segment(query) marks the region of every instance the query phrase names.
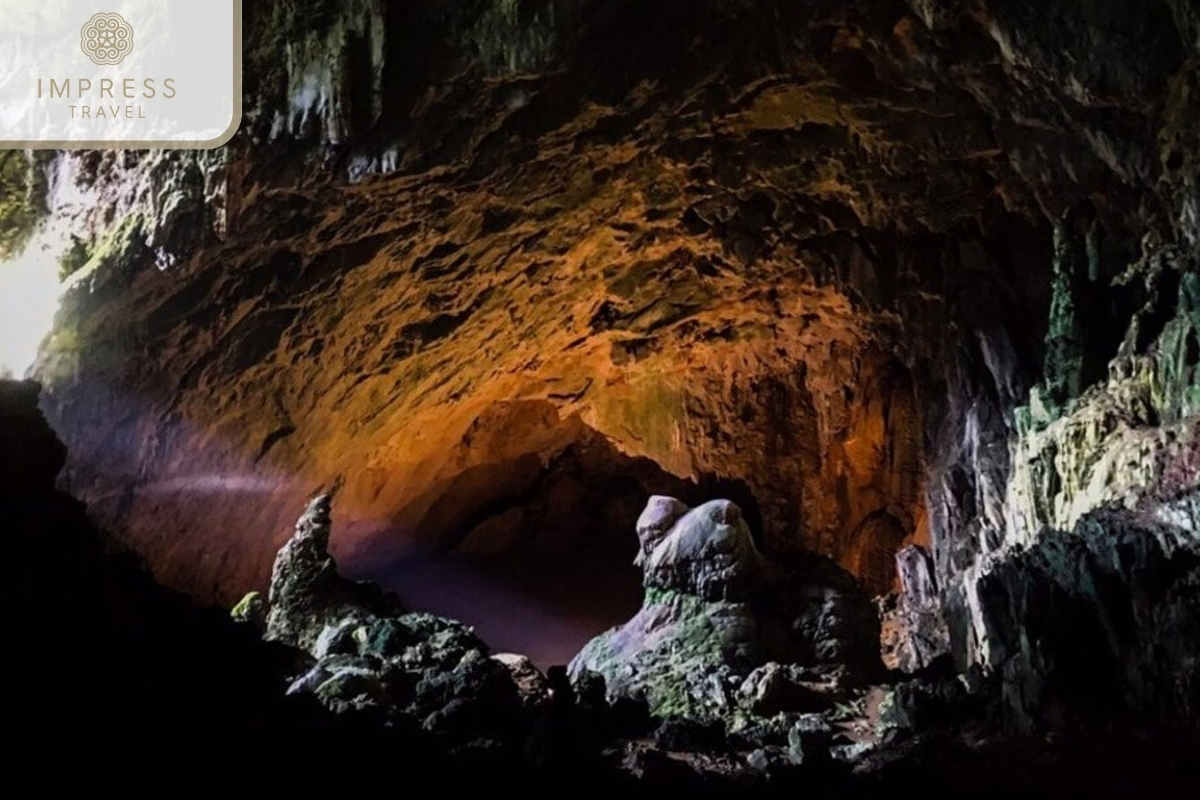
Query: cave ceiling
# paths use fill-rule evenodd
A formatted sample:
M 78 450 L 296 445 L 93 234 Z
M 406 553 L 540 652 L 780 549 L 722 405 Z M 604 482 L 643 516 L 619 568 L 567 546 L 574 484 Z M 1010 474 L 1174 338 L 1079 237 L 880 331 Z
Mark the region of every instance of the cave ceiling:
M 37 369 L 49 392 L 44 405 L 71 448 L 69 483 L 98 517 L 139 548 L 167 583 L 225 601 L 262 582 L 296 512 L 316 490 L 337 490 L 335 551 L 348 564 L 450 548 L 530 496 L 540 471 L 580 446 L 604 453 L 579 459 L 583 484 L 617 457 L 655 465 L 643 481 L 724 482 L 752 496 L 766 549 L 816 549 L 883 589 L 892 577 L 872 549 L 930 540 L 928 461 L 958 410 L 947 396 L 968 384 L 998 408 L 1013 405 L 1042 372 L 1056 232 L 1087 230 L 1113 273 L 1129 265 L 1145 236 L 1165 241 L 1196 234 L 1194 97 L 1197 15 L 1187 2 L 1107 3 L 1084 7 L 994 2 L 728 2 L 514 3 L 504 14 L 487 4 L 391 3 L 263 3 L 247 9 L 247 116 L 240 135 L 218 156 L 93 153 L 70 158 L 106 208 L 134 209 L 140 191 L 153 211 L 104 238 L 111 250 L 75 279 Z M 1136 285 L 1100 303 L 1112 315 L 1142 300 Z M 324 88 L 307 106 L 295 89 L 311 78 Z M 274 30 L 290 31 L 287 60 L 278 58 Z

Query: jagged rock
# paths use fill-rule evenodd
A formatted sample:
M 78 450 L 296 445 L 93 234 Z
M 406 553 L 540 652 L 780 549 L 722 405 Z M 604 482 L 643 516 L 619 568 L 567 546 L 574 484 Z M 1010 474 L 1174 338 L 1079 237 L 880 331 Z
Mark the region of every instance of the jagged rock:
M 1194 499 L 1200 462 L 1197 394 L 1200 390 L 1200 320 L 1194 254 L 1176 245 L 1147 247 L 1118 282 L 1139 281 L 1146 291 L 1104 376 L 1064 406 L 1039 407 L 1043 392 L 1032 392 L 1029 406 L 1015 409 L 1010 469 L 1006 462 L 1003 488 L 989 487 L 990 497 L 1003 499 L 984 530 L 941 536 L 938 576 L 955 657 L 960 669 L 977 668 L 989 675 L 1007 676 L 1011 709 L 1042 708 L 1044 695 L 1035 676 L 1058 671 L 1057 662 L 1075 657 L 1060 651 L 1062 641 L 1075 641 L 1074 651 L 1112 651 L 1106 619 L 1111 611 L 1098 607 L 1078 613 L 1044 612 L 1029 598 L 1002 612 L 1010 600 L 999 585 L 1011 578 L 1014 594 L 1035 593 L 1042 598 L 1080 595 L 1082 608 L 1093 591 L 1063 588 L 1089 579 L 1106 559 L 1103 539 L 1169 542 L 1153 531 L 1140 538 L 1129 531 L 1163 524 L 1195 539 L 1200 524 Z M 1118 598 L 1131 591 L 1137 579 L 1105 567 L 1103 584 Z M 1019 627 L 1038 628 L 1049 619 L 1065 630 L 1016 645 Z M 1020 725 L 1049 724 L 1062 714 L 1014 710 L 1013 719 Z M 1094 241 L 1084 247 L 1093 260 L 1103 251 Z M 1022 689 L 1018 675 L 1028 670 L 1031 678 Z M 992 624 L 1007 632 L 1000 637 L 988 629 Z M 1043 557 L 1054 566 L 1034 567 Z M 963 503 L 979 497 L 962 492 Z M 1131 665 L 1142 658 L 1134 647 Z
M 1190 3 L 843 3 L 587 4 L 568 14 L 561 3 L 420 4 L 395 15 L 378 3 L 268 2 L 247 19 L 247 126 L 232 149 L 205 154 L 78 153 L 49 156 L 51 223 L 85 239 L 89 266 L 72 286 L 41 366 L 52 386 L 46 409 L 72 446 L 70 483 L 92 503 L 90 512 L 144 554 L 164 582 L 227 603 L 267 578 L 275 552 L 267 537 L 309 492 L 308 466 L 344 478 L 355 554 L 390 538 L 390 526 L 425 532 L 427 552 L 453 545 L 467 521 L 481 524 L 485 551 L 511 543 L 518 514 L 481 517 L 495 502 L 491 479 L 519 463 L 546 464 L 589 431 L 675 475 L 720 475 L 741 484 L 760 504 L 762 551 L 775 560 L 798 546 L 819 551 L 885 588 L 893 553 L 927 527 L 938 589 L 959 665 L 1002 671 L 1010 648 L 991 648 L 975 588 L 992 563 L 1031 546 L 1044 529 L 1067 531 L 1104 503 L 1140 508 L 1140 487 L 1195 479 L 1198 298 L 1197 14 Z M 923 665 L 943 638 L 937 617 L 907 600 L 897 603 L 893 664 Z M 29 234 L 29 159 L 4 159 L 19 235 Z M 588 421 L 563 434 L 514 424 L 509 398 L 539 401 L 547 419 Z M 823 630 L 846 613 L 814 602 L 798 636 L 832 659 Z M 296 609 L 298 630 L 276 632 L 313 646 L 329 622 Z M 720 706 L 740 684 L 714 671 L 695 690 Z M 639 533 L 647 559 L 671 528 L 655 518 Z M 1181 528 L 1195 510 L 1164 502 L 1153 510 Z M 255 501 L 211 502 L 206 481 L 223 493 L 251 492 Z M 87 186 L 87 211 L 65 200 Z M 430 66 L 415 78 L 410 58 Z
M 45 195 L 47 190 L 45 178 L 30 153 L 18 150 L 8 150 L 0 153 L 0 230 L 0 260 L 6 260 L 20 253 L 33 233 L 39 220 L 47 213 Z
M 356 614 L 400 615 L 403 609 L 398 599 L 367 583 L 354 583 L 341 577 L 328 549 L 331 524 L 330 517 L 331 500 L 327 495 L 313 500 L 297 523 L 294 535 L 278 553 L 273 569 L 268 601 L 269 606 L 266 631 L 267 639 L 311 650 L 328 627 Z
M 922 607 L 936 603 L 938 599 L 937 589 L 933 573 L 933 566 L 930 558 L 925 549 L 917 545 L 911 545 L 897 552 L 895 559 L 897 572 L 899 576 L 904 596 L 913 606 Z
M 714 752 L 726 749 L 728 745 L 725 726 L 721 720 L 710 720 L 702 721 L 677 717 L 673 717 L 663 721 L 654 731 L 654 740 L 656 745 L 663 750 L 684 752 Z
M 116 152 L 0 157 L 0 252 L 12 252 L 45 213 L 86 251 L 40 368 L 53 386 L 47 413 L 72 444 L 70 485 L 173 586 L 228 602 L 268 578 L 275 547 L 261 531 L 280 529 L 318 478 L 343 476 L 357 554 L 400 529 L 422 531 L 432 552 L 477 522 L 466 549 L 492 553 L 527 533 L 521 512 L 490 513 L 500 494 L 523 494 L 546 464 L 590 433 L 677 476 L 724 476 L 758 500 L 763 562 L 680 535 L 671 568 L 656 573 L 636 651 L 653 650 L 652 633 L 682 643 L 685 701 L 723 716 L 781 681 L 769 663 L 862 661 L 841 627 L 870 627 L 841 583 L 779 577 L 790 549 L 811 547 L 886 590 L 894 552 L 928 530 L 932 562 L 901 563 L 891 660 L 900 668 L 924 668 L 949 636 L 960 668 L 988 671 L 1020 724 L 1052 724 L 1105 706 L 1194 719 L 1194 541 L 1200 523 L 1195 428 L 1200 406 L 1200 191 L 1200 9 L 1190 0 L 807 2 L 418 2 L 265 0 L 246 10 L 247 125 L 231 149 L 202 154 Z M 325 665 L 299 689 L 343 710 L 379 711 L 403 697 L 404 714 L 441 729 L 473 715 L 467 698 L 504 682 L 463 627 L 372 608 L 299 542 L 280 585 L 275 633 Z M 4 446 L 5 511 L 25 534 L 71 516 L 22 496 L 51 497 L 58 446 L 15 457 Z M 72 598 L 105 596 L 58 559 L 26 559 L 34 626 L 90 614 Z M 653 560 L 686 510 L 668 502 L 638 526 L 643 561 Z M 881 716 L 922 727 L 924 681 L 896 684 Z M 78 633 L 37 656 L 76 667 Z M 546 412 L 526 428 L 510 397 L 534 398 Z M 524 483 L 494 487 L 522 464 L 535 465 Z
M 835 699 L 828 689 L 812 671 L 796 665 L 785 665 L 771 662 L 751 672 L 739 689 L 739 701 L 757 715 L 771 717 L 783 712 L 793 712 L 800 713 L 822 711 L 831 707 Z
M 776 749 L 758 748 L 750 752 L 747 758 L 747 765 L 754 771 L 766 774 L 778 768 L 780 764 L 785 761 L 785 756 Z
M 977 718 L 979 696 L 973 697 L 963 681 L 948 668 L 939 675 L 936 670 L 928 670 L 922 676 L 880 689 L 875 715 L 882 732 L 893 730 L 927 730 L 940 726 L 955 725 L 957 720 Z
M 786 750 L 789 734 L 799 715 L 794 713 L 779 713 L 772 717 L 748 717 L 731 732 L 730 741 L 742 749 L 764 747 L 772 750 Z
M 684 513 L 677 502 L 655 497 L 638 525 L 646 599 L 633 620 L 591 641 L 569 666 L 572 678 L 578 685 L 598 674 L 604 681 L 609 699 L 630 698 L 646 702 L 655 716 L 702 718 L 732 717 L 743 705 L 752 713 L 769 715 L 791 706 L 824 705 L 812 676 L 798 666 L 846 664 L 851 672 L 868 672 L 877 661 L 877 629 L 869 605 L 852 579 L 820 560 L 789 567 L 763 559 L 737 506 L 725 500 L 714 501 Z
M 522 705 L 526 712 L 535 714 L 546 713 L 552 700 L 551 682 L 532 662 L 528 657 L 518 654 L 502 653 L 493 655 L 492 658 L 505 667 L 510 673 L 520 695 Z
M 883 731 L 895 729 L 910 729 L 914 727 L 909 705 L 904 702 L 905 698 L 896 687 L 881 691 L 878 702 L 878 722 Z
M 538 714 L 545 711 L 549 693 L 545 680 L 527 659 L 489 656 L 486 645 L 463 624 L 424 613 L 406 613 L 397 599 L 370 584 L 353 582 L 341 577 L 329 552 L 331 499 L 324 495 L 312 501 L 276 559 L 269 598 L 266 638 L 300 647 L 315 660 L 309 669 L 291 683 L 287 694 L 312 694 L 334 713 L 372 714 L 390 725 L 405 721 L 426 731 L 460 740 L 519 745 Z
M 1103 509 L 1085 516 L 1071 532 L 1045 531 L 1030 547 L 990 563 L 976 583 L 978 623 L 987 660 L 1001 680 L 1006 707 L 1019 727 L 1058 726 L 1129 713 L 1158 720 L 1174 720 L 1188 727 L 1200 723 L 1200 571 L 1200 540 L 1194 528 L 1178 526 L 1139 512 Z M 1194 491 L 1186 496 L 1194 505 L 1198 498 Z
M 819 715 L 803 715 L 793 723 L 788 736 L 788 757 L 792 764 L 810 766 L 828 763 L 831 759 L 830 751 L 833 735 L 833 728 Z
M 884 663 L 889 668 L 911 673 L 927 667 L 940 657 L 950 653 L 950 635 L 942 611 L 941 599 L 936 588 L 932 560 L 926 550 L 917 545 L 911 545 L 896 553 L 895 562 L 901 585 L 900 593 L 882 597 L 879 606 L 881 622 L 881 644 Z
M 268 577 L 275 550 L 267 538 L 307 495 L 313 476 L 344 476 L 356 546 L 389 541 L 392 526 L 424 532 L 434 552 L 496 501 L 492 477 L 535 465 L 515 495 L 537 482 L 538 468 L 590 433 L 677 476 L 723 475 L 759 500 L 767 574 L 795 547 L 816 549 L 886 589 L 893 553 L 928 528 L 939 599 L 959 666 L 998 675 L 1019 719 L 1062 717 L 1055 695 L 1095 684 L 1101 697 L 1187 711 L 1192 668 L 1166 631 L 1177 622 L 1188 640 L 1189 547 L 1161 543 L 1195 534 L 1197 457 L 1200 176 L 1200 16 L 1193 2 L 836 2 L 414 3 L 266 0 L 247 16 L 247 126 L 231 149 L 203 154 L 80 153 L 50 156 L 52 229 L 82 219 L 89 259 L 72 286 L 40 368 L 53 386 L 46 409 L 72 446 L 69 482 L 92 503 L 90 513 L 141 551 L 170 585 L 227 602 Z M 637 649 L 650 632 L 723 645 L 686 651 L 688 703 L 731 709 L 750 666 L 795 655 L 759 645 L 762 598 L 744 587 L 825 584 L 765 579 L 735 552 L 727 563 L 694 561 L 658 577 L 687 589 L 656 590 Z M 283 591 L 276 633 L 326 659 L 351 657 L 483 675 L 465 633 L 391 628 L 345 604 L 336 592 Z M 802 662 L 856 658 L 835 632 L 859 612 L 843 591 L 801 599 L 789 634 Z M 925 663 L 942 631 L 907 586 L 898 601 L 897 665 Z M 6 159 L 2 216 L 18 241 L 28 237 L 41 192 L 20 153 Z M 648 561 L 675 525 L 670 505 L 638 532 Z M 486 551 L 511 543 L 517 514 L 501 515 L 477 535 Z M 18 489 L 46 464 L 12 460 L 2 467 Z M 297 581 L 319 583 L 328 570 L 298 550 Z M 546 413 L 524 428 L 511 397 L 534 398 Z M 1129 630 L 1130 620 L 1166 639 L 1161 654 Z M 714 607 L 721 612 L 707 628 L 687 627 Z
M 385 664 L 378 659 L 362 656 L 343 655 L 323 658 L 310 671 L 293 682 L 288 689 L 288 694 L 312 693 L 327 707 L 335 713 L 369 710 L 382 711 L 389 703 L 388 693 L 385 687 L 383 676 Z

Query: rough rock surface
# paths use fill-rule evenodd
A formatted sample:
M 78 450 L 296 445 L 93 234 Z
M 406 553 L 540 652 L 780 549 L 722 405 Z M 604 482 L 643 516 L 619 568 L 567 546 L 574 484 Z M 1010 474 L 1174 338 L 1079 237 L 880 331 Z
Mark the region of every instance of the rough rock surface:
M 1043 725 L 1086 724 L 1131 714 L 1200 730 L 1200 541 L 1194 522 L 1200 506 L 1200 491 L 1180 499 L 1180 516 L 1192 522 L 1182 527 L 1179 518 L 1162 520 L 1137 512 L 1101 510 L 1085 516 L 1070 533 L 1047 531 L 1026 549 L 991 564 L 976 586 L 981 632 L 991 662 L 1000 667 L 1007 708 L 1024 730 Z
M 45 213 L 45 198 L 46 188 L 43 174 L 36 168 L 32 157 L 23 151 L 9 151 L 0 152 L 0 229 L 0 259 L 8 259 L 20 252 L 32 234 L 39 216 Z
M 899 592 L 878 598 L 877 606 L 880 612 L 882 657 L 887 667 L 909 673 L 916 672 L 933 664 L 936 659 L 950 652 L 949 630 L 944 617 L 940 595 L 937 589 L 932 561 L 927 551 L 917 545 L 910 545 L 896 554 L 896 568 L 901 588 Z
M 294 535 L 278 553 L 272 572 L 266 620 L 266 638 L 311 651 L 322 636 L 348 616 L 360 613 L 398 616 L 404 611 L 397 598 L 387 595 L 371 583 L 347 581 L 338 574 L 337 567 L 328 550 L 331 522 L 330 518 L 331 498 L 323 495 L 313 500 L 297 523 Z M 249 602 L 254 592 L 244 600 Z
M 265 638 L 299 648 L 314 659 L 289 687 L 288 694 L 312 694 L 334 713 L 364 713 L 388 726 L 413 727 L 448 737 L 455 747 L 482 748 L 522 747 L 535 718 L 546 713 L 547 690 L 544 679 L 529 663 L 491 657 L 485 644 L 464 624 L 421 613 L 406 613 L 398 600 L 374 585 L 342 578 L 329 551 L 331 497 L 321 496 L 312 501 L 296 525 L 294 535 L 279 552 L 273 569 L 265 631 Z
M 785 566 L 764 560 L 736 504 L 720 499 L 690 510 L 674 498 L 652 497 L 638 524 L 645 593 L 644 605 L 633 619 L 590 642 L 568 667 L 573 681 L 581 691 L 598 676 L 609 699 L 643 701 L 655 717 L 734 718 L 742 707 L 762 716 L 830 707 L 839 679 L 867 677 L 878 664 L 878 630 L 869 604 L 852 577 L 820 558 Z
M 133 560 L 106 553 L 104 539 L 85 521 L 80 504 L 53 490 L 53 479 L 65 453 L 35 409 L 36 386 L 0 382 L 0 440 L 8 457 L 0 467 L 0 521 L 15 548 L 5 566 L 21 609 L 10 630 L 36 669 L 23 670 L 6 718 L 23 733 L 10 748 L 12 776 L 44 779 L 46 751 L 69 752 L 84 781 L 136 753 L 137 770 L 123 779 L 128 786 L 159 786 L 186 773 L 196 786 L 262 779 L 277 789 L 376 789 L 378 771 L 327 766 L 390 763 L 409 780 L 429 780 L 451 790 L 507 781 L 560 793 L 587 787 L 629 793 L 675 788 L 832 797 L 877 796 L 881 790 L 959 797 L 983 785 L 1016 796 L 1060 796 L 1068 790 L 1133 791 L 1151 771 L 1157 784 L 1183 796 L 1195 786 L 1200 748 L 1188 737 L 1103 736 L 1007 745 L 959 732 L 969 714 L 958 678 L 932 677 L 847 692 L 843 704 L 819 714 L 796 711 L 817 694 L 835 695 L 835 687 L 801 686 L 810 675 L 803 667 L 769 663 L 749 674 L 738 693 L 756 718 L 734 733 L 724 726 L 673 718 L 652 731 L 617 721 L 618 713 L 571 701 L 571 689 L 558 684 L 553 695 L 524 658 L 499 656 L 493 661 L 517 683 L 524 713 L 507 717 L 493 704 L 481 719 L 470 704 L 455 706 L 459 691 L 479 686 L 480 673 L 496 674 L 470 653 L 460 659 L 450 640 L 463 636 L 461 626 L 417 614 L 354 627 L 349 636 L 326 639 L 341 654 L 321 659 L 329 671 L 314 677 L 326 708 L 301 702 L 310 692 L 281 697 L 281 675 L 296 663 L 290 648 L 264 645 L 250 626 L 234 627 L 219 611 L 202 612 L 153 584 Z M 418 631 L 420 658 L 446 653 L 445 669 L 425 671 L 421 678 L 437 737 L 409 736 L 398 718 L 381 726 L 377 690 L 382 661 L 369 651 L 394 652 L 399 627 Z M 521 740 L 532 718 L 538 733 L 520 757 L 512 748 L 495 748 L 498 724 L 515 724 L 508 736 Z M 1138 586 L 1158 571 L 1152 549 L 1132 536 L 1133 570 L 1149 567 Z M 1163 625 L 1186 621 L 1186 597 L 1178 593 L 1161 605 Z M 1028 577 L 1002 581 L 1005 587 L 1046 585 L 1040 557 L 1029 561 Z M 1195 653 L 1188 633 L 1170 659 Z M 447 759 L 446 742 L 476 743 L 450 752 L 471 762 Z M 1151 608 L 1135 596 L 1130 605 L 1143 615 Z M 1123 600 L 1115 595 L 1105 607 L 1119 614 Z M 1096 567 L 1102 570 L 1113 555 L 1102 553 Z M 262 609 L 261 596 L 243 610 Z M 323 502 L 308 520 L 323 518 Z M 367 712 L 330 715 L 326 709 Z
M 1029 405 L 1014 412 L 1013 460 L 1000 517 L 986 524 L 981 540 L 960 543 L 957 561 L 944 565 L 944 608 L 958 662 L 1002 675 L 1011 716 L 1023 728 L 1060 725 L 1099 710 L 1195 725 L 1194 662 L 1175 648 L 1188 649 L 1197 615 L 1194 560 L 1200 539 L 1200 428 L 1198 424 L 1200 379 L 1200 274 L 1191 255 L 1166 247 L 1140 264 L 1153 291 L 1145 306 L 1138 310 L 1103 378 L 1060 407 L 1044 402 L 1051 389 L 1036 386 Z M 1048 365 L 1048 381 L 1057 373 Z

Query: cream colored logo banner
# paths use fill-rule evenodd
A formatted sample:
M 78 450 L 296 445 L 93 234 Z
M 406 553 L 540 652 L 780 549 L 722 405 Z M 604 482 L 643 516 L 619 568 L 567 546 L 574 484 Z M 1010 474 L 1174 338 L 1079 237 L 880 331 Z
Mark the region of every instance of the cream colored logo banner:
M 0 148 L 208 148 L 222 145 L 234 135 L 241 118 L 241 0 L 0 0 Z

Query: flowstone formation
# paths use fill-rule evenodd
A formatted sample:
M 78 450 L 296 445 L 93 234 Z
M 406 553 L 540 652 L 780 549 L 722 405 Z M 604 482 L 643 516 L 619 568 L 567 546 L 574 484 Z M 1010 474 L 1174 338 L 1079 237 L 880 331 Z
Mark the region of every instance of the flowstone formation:
M 1196 627 L 1200 614 L 1200 407 L 1200 275 L 1193 248 L 1161 247 L 1147 252 L 1123 279 L 1146 283 L 1150 297 L 1134 314 L 1105 375 L 1062 406 L 1049 402 L 1058 372 L 1080 370 L 1080 362 L 1058 356 L 1046 365 L 1046 379 L 1012 415 L 1011 470 L 998 505 L 975 520 L 976 536 L 948 538 L 942 548 L 940 602 L 955 660 L 962 667 L 978 666 L 1001 681 L 1008 716 L 1019 730 L 1054 729 L 1112 716 L 1200 731 L 1200 683 L 1196 678 Z
M 335 713 L 359 712 L 388 726 L 419 729 L 449 738 L 454 747 L 493 748 L 522 745 L 532 726 L 531 710 L 540 710 L 548 697 L 547 683 L 524 659 L 491 655 L 486 645 L 465 625 L 427 614 L 406 612 L 398 599 L 370 583 L 342 579 L 328 550 L 331 502 L 327 495 L 314 499 L 298 522 L 293 536 L 279 552 L 274 566 L 265 615 L 265 638 L 301 649 L 309 658 L 301 673 L 292 682 L 287 694 L 311 694 Z M 249 621 L 263 617 L 262 596 L 251 592 L 234 611 L 234 618 Z
M 786 564 L 769 561 L 760 554 L 738 506 L 721 499 L 690 509 L 675 498 L 653 497 L 638 522 L 639 551 L 636 562 L 643 568 L 645 599 L 635 618 L 591 641 L 569 666 L 569 674 L 580 693 L 594 691 L 593 682 L 599 677 L 608 700 L 643 702 L 654 717 L 743 722 L 747 714 L 768 717 L 784 712 L 804 713 L 829 709 L 850 685 L 878 673 L 878 627 L 871 608 L 854 579 L 823 558 L 797 558 Z

